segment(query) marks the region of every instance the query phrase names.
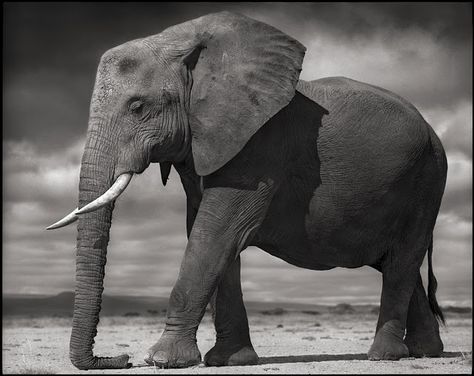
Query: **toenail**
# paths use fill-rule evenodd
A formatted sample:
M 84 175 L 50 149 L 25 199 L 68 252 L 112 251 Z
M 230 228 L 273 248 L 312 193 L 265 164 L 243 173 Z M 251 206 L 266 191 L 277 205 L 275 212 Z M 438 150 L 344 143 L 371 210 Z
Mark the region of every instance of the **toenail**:
M 166 362 L 167 360 L 166 353 L 162 352 L 163 351 L 159 351 L 154 354 L 153 359 L 158 362 Z

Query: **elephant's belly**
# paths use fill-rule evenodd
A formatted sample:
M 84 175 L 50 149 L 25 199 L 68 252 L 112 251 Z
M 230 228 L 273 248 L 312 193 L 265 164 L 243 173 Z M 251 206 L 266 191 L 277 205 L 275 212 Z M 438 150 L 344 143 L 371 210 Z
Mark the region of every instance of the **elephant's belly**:
M 281 226 L 277 226 L 273 232 L 269 230 L 259 231 L 251 245 L 257 246 L 270 254 L 296 266 L 316 270 L 326 270 L 338 267 L 356 268 L 366 265 L 373 265 L 379 260 L 387 249 L 387 237 L 366 228 L 353 223 L 331 228 L 324 223 L 321 227 L 321 222 L 315 225 L 314 218 L 306 223 L 312 227 L 307 231 L 285 232 Z M 324 218 L 316 218 L 317 221 L 324 221 Z
M 393 232 L 393 221 L 401 215 L 397 208 L 400 202 L 397 192 L 387 192 L 376 195 L 368 192 L 354 196 L 350 194 L 345 195 L 335 194 L 333 185 L 316 184 L 311 194 L 290 195 L 286 192 L 279 192 L 280 196 L 271 204 L 266 217 L 253 243 L 269 253 L 294 265 L 310 269 L 323 270 L 339 267 L 354 268 L 377 263 L 397 236 Z
M 325 202 L 317 201 L 320 196 L 315 196 L 310 205 L 310 210 L 305 223 L 305 231 L 309 246 L 308 252 L 315 258 L 326 265 L 352 268 L 376 264 L 387 250 L 393 235 L 388 224 L 392 222 L 392 213 L 381 202 L 379 208 L 376 203 L 363 209 L 347 208 L 343 209 L 331 200 Z
M 251 245 L 257 246 L 270 254 L 296 266 L 316 270 L 326 270 L 338 267 L 356 268 L 366 265 L 373 265 L 381 258 L 386 249 L 385 239 L 374 238 L 372 233 L 365 233 L 366 229 L 349 223 L 346 228 L 340 227 L 328 231 L 328 227 L 313 227 L 307 232 L 284 232 L 280 226 L 273 231 L 260 231 L 254 239 Z

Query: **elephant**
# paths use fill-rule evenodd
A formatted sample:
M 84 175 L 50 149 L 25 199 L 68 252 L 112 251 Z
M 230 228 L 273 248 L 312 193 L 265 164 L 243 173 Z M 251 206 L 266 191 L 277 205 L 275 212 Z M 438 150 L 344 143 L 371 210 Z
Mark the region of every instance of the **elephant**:
M 168 28 L 158 34 L 127 42 L 105 52 L 100 59 L 91 100 L 86 143 L 81 162 L 78 207 L 48 229 L 59 228 L 78 220 L 75 297 L 69 359 L 78 369 L 123 368 L 130 366 L 128 354 L 101 358 L 92 354 L 101 305 L 106 257 L 112 213 L 116 200 L 135 174 L 140 174 L 152 163 L 159 163 L 163 185 L 167 182 L 172 166 L 178 172 L 186 195 L 186 228 L 188 240 L 177 279 L 170 296 L 165 328 L 159 340 L 144 353 L 147 364 L 173 368 L 186 367 L 202 362 L 196 340 L 196 332 L 208 304 L 212 306 L 216 335 L 215 345 L 203 358 L 207 366 L 258 364 L 258 358 L 251 341 L 240 281 L 240 252 L 252 245 L 295 266 L 315 270 L 371 266 L 383 274 L 380 311 L 372 345 L 368 351 L 369 360 L 395 360 L 409 356 L 439 356 L 444 350 L 438 327 L 445 319 L 436 299 L 437 283 L 432 266 L 433 232 L 446 183 L 447 161 L 440 139 L 412 104 L 390 91 L 344 77 L 332 77 L 303 82 L 299 77 L 306 48 L 300 42 L 271 26 L 234 12 L 216 12 Z M 419 270 L 426 255 L 428 260 L 428 287 L 426 293 Z

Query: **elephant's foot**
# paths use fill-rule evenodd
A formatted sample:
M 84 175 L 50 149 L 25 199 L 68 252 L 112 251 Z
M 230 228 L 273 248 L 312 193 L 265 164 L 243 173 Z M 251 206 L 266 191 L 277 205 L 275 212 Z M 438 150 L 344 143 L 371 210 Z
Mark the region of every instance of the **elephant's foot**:
M 151 365 L 163 368 L 182 368 L 192 366 L 201 363 L 201 355 L 194 338 L 190 338 L 163 333 L 160 339 L 156 344 L 149 348 L 144 358 L 145 362 Z
M 429 332 L 423 332 L 407 333 L 404 342 L 408 348 L 410 356 L 415 357 L 439 357 L 443 352 L 443 345 L 438 331 L 431 331 Z
M 259 359 L 251 344 L 234 344 L 227 342 L 216 342 L 215 346 L 207 352 L 204 358 L 204 361 L 207 366 L 231 366 L 254 365 L 258 364 Z
M 404 333 L 404 329 L 398 320 L 390 320 L 383 325 L 378 331 L 376 335 L 373 343 L 368 353 L 368 360 L 397 360 L 401 358 L 409 356 L 409 350 L 403 341 Z

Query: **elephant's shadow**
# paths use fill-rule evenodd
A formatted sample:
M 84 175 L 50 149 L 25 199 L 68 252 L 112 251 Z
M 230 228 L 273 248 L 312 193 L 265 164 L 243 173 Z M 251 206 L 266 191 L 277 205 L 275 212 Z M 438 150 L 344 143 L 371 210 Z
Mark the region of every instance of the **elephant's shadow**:
M 258 365 L 265 365 L 290 363 L 299 363 L 322 362 L 332 361 L 363 360 L 368 360 L 367 353 L 349 353 L 347 354 L 325 354 L 303 355 L 276 356 L 264 357 L 260 357 L 259 360 Z M 438 358 L 451 358 L 462 357 L 465 355 L 461 352 L 444 352 Z M 130 367 L 132 368 L 151 367 L 147 364 L 137 364 Z M 198 367 L 203 366 L 202 362 Z
M 348 354 L 326 354 L 304 355 L 277 356 L 265 357 L 260 357 L 259 361 L 259 365 L 275 364 L 290 363 L 300 363 L 319 362 L 332 361 L 355 360 L 368 360 L 367 353 L 362 353 L 356 354 L 350 353 Z M 439 358 L 450 358 L 461 357 L 463 356 L 462 352 L 444 352 Z

